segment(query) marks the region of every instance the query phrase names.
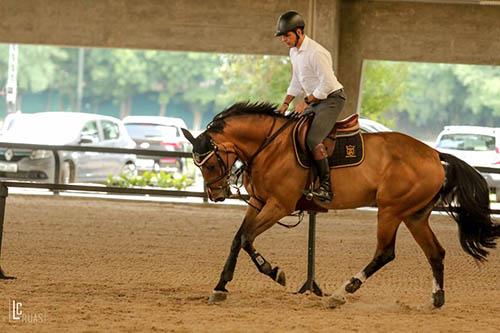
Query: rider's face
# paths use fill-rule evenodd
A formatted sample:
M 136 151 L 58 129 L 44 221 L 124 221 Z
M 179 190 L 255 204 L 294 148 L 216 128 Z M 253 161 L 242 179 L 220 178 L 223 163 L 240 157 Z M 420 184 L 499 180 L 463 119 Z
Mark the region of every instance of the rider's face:
M 295 47 L 297 39 L 296 34 L 290 31 L 285 34 L 286 35 L 281 35 L 280 38 L 280 40 L 284 43 L 290 48 L 291 48 Z

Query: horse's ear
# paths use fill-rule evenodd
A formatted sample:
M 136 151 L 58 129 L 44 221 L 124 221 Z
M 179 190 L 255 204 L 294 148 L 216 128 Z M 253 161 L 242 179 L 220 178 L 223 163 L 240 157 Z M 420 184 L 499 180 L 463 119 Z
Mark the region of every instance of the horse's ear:
M 181 129 L 183 133 L 183 134 L 188 141 L 193 145 L 194 145 L 195 141 L 195 139 L 191 133 L 189 132 L 190 131 L 184 128 L 181 128 Z

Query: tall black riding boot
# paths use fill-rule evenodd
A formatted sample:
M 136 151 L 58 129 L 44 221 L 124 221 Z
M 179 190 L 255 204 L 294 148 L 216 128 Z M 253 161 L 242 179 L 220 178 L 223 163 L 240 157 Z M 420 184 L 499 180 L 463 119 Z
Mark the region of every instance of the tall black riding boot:
M 316 146 L 313 152 L 314 161 L 318 171 L 319 175 L 319 187 L 315 189 L 312 193 L 317 198 L 321 201 L 331 202 L 333 198 L 333 194 L 331 190 L 330 175 L 330 171 L 326 149 L 322 143 Z

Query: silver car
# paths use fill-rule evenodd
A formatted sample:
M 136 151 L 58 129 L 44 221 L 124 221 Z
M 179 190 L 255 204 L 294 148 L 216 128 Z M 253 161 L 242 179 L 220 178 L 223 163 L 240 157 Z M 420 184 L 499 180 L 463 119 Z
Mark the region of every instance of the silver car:
M 135 142 L 131 139 L 120 120 L 115 118 L 96 114 L 65 112 L 43 112 L 32 114 L 24 114 L 17 117 L 10 125 L 8 129 L 0 138 L 1 142 L 50 145 L 71 145 L 118 148 L 135 148 Z M 124 172 L 132 174 L 135 170 L 136 155 L 126 154 L 59 151 L 61 166 L 60 183 L 85 182 L 104 182 L 109 175 L 118 175 Z M 18 149 L 0 147 L 0 178 L 54 182 L 55 160 L 52 151 L 46 150 Z

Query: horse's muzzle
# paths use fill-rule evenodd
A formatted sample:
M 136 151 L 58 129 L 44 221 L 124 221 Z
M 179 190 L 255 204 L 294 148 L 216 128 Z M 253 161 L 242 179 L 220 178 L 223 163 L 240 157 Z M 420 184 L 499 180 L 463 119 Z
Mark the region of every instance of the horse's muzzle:
M 230 192 L 229 187 L 225 187 L 221 189 L 214 190 L 210 188 L 207 188 L 207 192 L 209 199 L 215 202 L 220 202 L 224 201 L 228 196 L 229 198 Z
M 216 202 L 221 202 L 225 200 L 225 197 L 217 197 L 219 198 L 214 198 L 213 201 Z

